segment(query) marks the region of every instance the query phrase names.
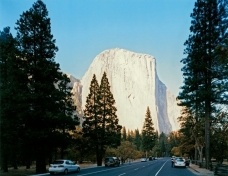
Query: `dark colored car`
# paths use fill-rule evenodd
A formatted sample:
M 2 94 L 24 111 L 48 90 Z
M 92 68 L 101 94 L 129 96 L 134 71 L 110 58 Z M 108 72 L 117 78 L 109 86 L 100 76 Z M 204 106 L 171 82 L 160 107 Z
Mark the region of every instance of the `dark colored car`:
M 186 166 L 189 166 L 190 165 L 190 161 L 191 160 L 187 159 L 185 161 Z
M 106 167 L 111 166 L 120 166 L 120 160 L 116 157 L 106 157 L 105 160 L 105 165 Z
M 155 157 L 151 156 L 149 157 L 149 161 L 155 160 Z

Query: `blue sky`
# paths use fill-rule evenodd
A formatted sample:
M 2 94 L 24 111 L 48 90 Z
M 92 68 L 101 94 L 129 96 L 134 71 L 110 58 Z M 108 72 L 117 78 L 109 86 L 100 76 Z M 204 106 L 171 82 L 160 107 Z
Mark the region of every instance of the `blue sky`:
M 194 6 L 195 0 L 43 0 L 47 7 L 51 21 L 52 31 L 59 50 L 56 56 L 56 62 L 60 64 L 62 71 L 69 73 L 80 79 L 86 71 L 94 58 L 101 52 L 107 49 L 116 48 L 121 48 L 140 53 L 150 54 L 156 58 L 157 70 L 160 80 L 165 83 L 169 90 L 177 96 L 179 89 L 183 82 L 181 69 L 183 65 L 179 62 L 183 58 L 184 44 L 190 34 L 189 30 L 191 18 L 190 17 Z M 11 26 L 11 31 L 15 37 L 14 27 L 22 12 L 28 10 L 36 0 L 0 0 L 0 30 L 7 26 Z

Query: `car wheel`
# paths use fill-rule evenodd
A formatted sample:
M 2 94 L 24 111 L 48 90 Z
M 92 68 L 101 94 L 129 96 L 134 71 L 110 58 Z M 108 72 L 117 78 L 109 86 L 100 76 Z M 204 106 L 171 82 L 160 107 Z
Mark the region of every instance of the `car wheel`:
M 54 175 L 54 172 L 50 172 L 50 175 Z
M 78 166 L 77 171 L 78 172 L 80 172 L 80 168 Z
M 68 174 L 68 170 L 66 168 L 64 171 L 65 176 L 66 175 Z

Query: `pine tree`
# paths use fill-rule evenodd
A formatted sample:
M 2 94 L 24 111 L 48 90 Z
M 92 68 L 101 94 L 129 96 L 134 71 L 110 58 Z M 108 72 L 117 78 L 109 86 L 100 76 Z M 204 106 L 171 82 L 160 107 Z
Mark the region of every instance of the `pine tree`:
M 115 104 L 115 100 L 112 93 L 110 89 L 109 82 L 106 74 L 104 71 L 104 73 L 101 80 L 100 89 L 101 105 L 100 103 L 101 111 L 101 115 L 103 122 L 102 124 L 105 130 L 104 129 L 105 136 L 104 134 L 105 140 L 105 145 L 111 146 L 112 147 L 116 147 L 120 145 L 121 136 L 121 132 L 122 126 L 119 125 L 119 120 L 116 114 L 117 108 L 116 110 Z
M 62 74 L 62 80 L 59 80 L 58 85 L 57 83 L 58 88 L 56 92 L 58 94 L 60 94 L 60 96 L 56 96 L 56 99 L 53 100 L 53 102 L 56 102 L 55 108 L 53 113 L 59 112 L 58 116 L 58 119 L 56 119 L 56 132 L 58 132 L 58 138 L 59 144 L 57 143 L 58 144 L 54 147 L 59 146 L 61 149 L 61 158 L 64 158 L 64 153 L 68 146 L 71 144 L 72 140 L 72 135 L 69 133 L 74 130 L 75 130 L 75 126 L 80 125 L 79 120 L 76 114 L 76 108 L 74 105 L 72 97 L 72 92 L 71 94 L 72 87 L 69 86 L 70 80 L 66 74 Z M 61 101 L 57 101 L 59 97 L 63 97 Z
M 155 130 L 153 126 L 155 124 L 153 124 L 151 115 L 149 107 L 147 107 L 145 118 L 145 119 L 142 131 L 142 147 L 145 152 L 151 151 L 154 146 L 156 141 L 156 135 Z
M 27 95 L 28 105 L 27 110 L 29 114 L 23 118 L 25 128 L 24 147 L 28 160 L 35 158 L 36 162 L 36 173 L 42 173 L 46 172 L 46 158 L 49 157 L 54 148 L 63 146 L 65 142 L 64 137 L 72 127 L 72 125 L 76 125 L 78 123 L 72 117 L 72 113 L 74 110 L 73 106 L 69 106 L 70 101 L 66 101 L 66 98 L 70 98 L 70 96 L 64 88 L 69 80 L 67 80 L 60 70 L 59 65 L 54 60 L 56 53 L 58 49 L 55 45 L 55 41 L 51 32 L 51 25 L 46 6 L 41 0 L 37 0 L 30 9 L 22 14 L 16 24 L 18 47 L 19 53 L 18 57 L 23 61 L 23 68 L 26 73 L 28 79 L 27 84 L 28 90 Z
M 83 136 L 89 138 L 91 149 L 95 149 L 96 153 L 97 161 L 97 165 L 100 166 L 102 165 L 102 159 L 108 146 L 112 147 L 116 147 L 120 145 L 121 135 L 121 127 L 118 123 L 118 119 L 116 113 L 117 110 L 114 105 L 115 101 L 111 92 L 108 80 L 105 73 L 104 73 L 101 80 L 101 85 L 99 86 L 96 79 L 96 77 L 94 74 L 90 87 L 90 92 L 87 98 L 85 107 L 84 116 L 85 121 L 83 123 Z
M 94 73 L 90 86 L 90 91 L 87 97 L 84 112 L 84 117 L 83 115 L 84 121 L 82 126 L 83 128 L 83 136 L 84 138 L 88 138 L 89 143 L 88 143 L 90 150 L 95 151 L 96 157 L 98 155 L 100 151 L 99 151 L 102 141 L 100 134 L 101 132 L 101 128 L 102 124 L 100 114 L 100 98 L 99 93 L 100 95 L 99 85 L 96 78 L 96 76 Z
M 127 137 L 127 141 L 131 142 L 132 144 L 134 140 L 134 135 L 133 131 L 128 129 Z
M 125 141 L 127 140 L 127 136 L 126 129 L 124 126 L 122 129 L 122 140 Z
M 136 129 L 135 132 L 135 136 L 134 143 L 138 151 L 141 149 L 141 144 L 142 146 L 141 142 L 142 144 L 141 140 L 141 136 L 138 129 Z
M 224 94 L 227 90 L 224 86 L 227 82 L 223 71 L 226 67 L 217 56 L 219 56 L 217 48 L 224 45 L 228 35 L 227 30 L 228 26 L 227 19 L 227 0 L 197 0 L 195 6 L 191 15 L 192 19 L 190 30 L 191 33 L 188 39 L 185 43 L 186 48 L 184 53 L 188 56 L 180 61 L 186 65 L 182 68 L 184 79 L 184 86 L 182 87 L 182 91 L 179 95 L 179 99 L 181 99 L 181 105 L 186 106 L 197 116 L 199 114 L 204 114 L 205 126 L 205 144 L 206 168 L 209 168 L 210 152 L 210 130 L 213 119 L 213 113 L 220 104 L 225 103 Z M 225 88 L 225 92 L 222 88 L 221 87 Z
M 17 168 L 17 162 L 19 155 L 21 147 L 21 140 L 23 136 L 23 122 L 22 117 L 26 115 L 27 109 L 25 95 L 27 88 L 26 82 L 27 78 L 26 75 L 21 67 L 21 60 L 17 58 L 18 52 L 16 48 L 16 41 L 10 32 L 10 28 L 6 27 L 0 33 L 0 116 L 1 124 L 0 122 L 1 136 L 1 162 L 3 170 L 6 172 L 8 171 L 8 165 L 9 163 L 13 165 L 16 170 Z

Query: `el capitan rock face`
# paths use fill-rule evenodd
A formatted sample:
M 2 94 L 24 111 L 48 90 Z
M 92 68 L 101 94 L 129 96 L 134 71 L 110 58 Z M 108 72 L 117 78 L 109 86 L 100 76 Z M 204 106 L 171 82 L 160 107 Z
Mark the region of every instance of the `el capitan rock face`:
M 156 61 L 154 57 L 146 54 L 141 54 L 122 49 L 109 49 L 111 50 L 106 50 L 96 56 L 85 74 L 81 80 L 80 86 L 82 86 L 81 92 L 76 95 L 77 99 L 80 99 L 82 109 L 84 108 L 87 97 L 89 93 L 89 89 L 93 74 L 95 74 L 99 83 L 104 72 L 106 72 L 116 104 L 117 110 L 117 115 L 119 119 L 119 124 L 131 130 L 139 129 L 141 131 L 144 122 L 147 106 L 149 106 L 151 113 L 155 129 L 157 129 L 160 133 L 163 132 L 167 134 L 172 131 L 179 129 L 179 123 L 177 122 L 177 118 L 180 114 L 180 107 L 178 107 L 175 97 L 168 91 L 165 85 L 159 79 L 156 72 Z M 76 85 L 79 86 L 78 82 Z

